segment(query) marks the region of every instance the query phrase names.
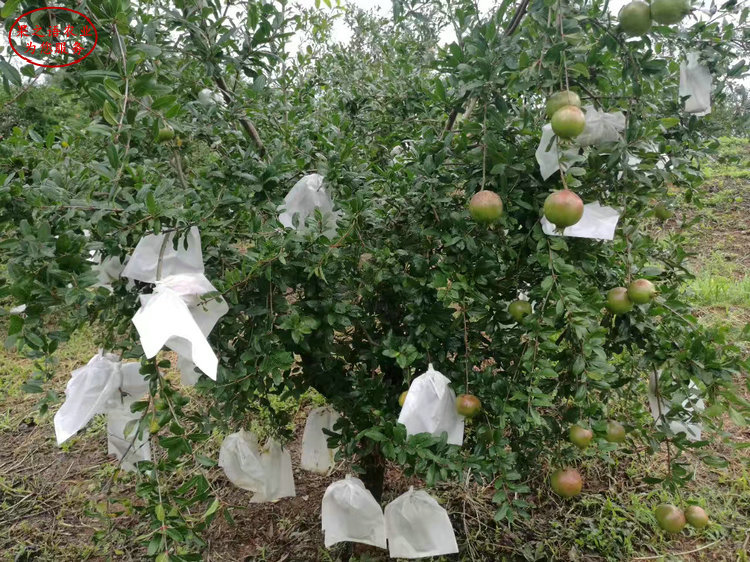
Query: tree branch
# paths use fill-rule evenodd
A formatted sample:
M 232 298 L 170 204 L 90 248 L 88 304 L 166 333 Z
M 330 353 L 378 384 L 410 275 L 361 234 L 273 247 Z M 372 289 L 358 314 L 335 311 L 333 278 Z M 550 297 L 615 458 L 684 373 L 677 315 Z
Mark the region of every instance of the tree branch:
M 521 0 L 504 34 L 507 37 L 513 34 L 518 28 L 527 11 L 529 0 Z M 443 132 L 444 135 L 452 130 L 459 112 L 463 104 L 466 100 L 468 96 L 465 95 L 461 100 L 459 104 L 452 109 L 450 113 Z
M 265 156 L 266 152 L 265 147 L 259 134 L 252 122 L 245 117 L 239 117 L 240 123 L 245 130 L 255 143 L 261 157 Z M 223 76 L 216 76 L 214 79 L 227 105 L 232 104 L 232 97 Z

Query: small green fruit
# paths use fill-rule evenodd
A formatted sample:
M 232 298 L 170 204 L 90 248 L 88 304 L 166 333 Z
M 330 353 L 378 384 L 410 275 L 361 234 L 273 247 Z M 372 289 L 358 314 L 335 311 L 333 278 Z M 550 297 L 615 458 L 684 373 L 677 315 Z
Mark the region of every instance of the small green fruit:
M 473 219 L 478 222 L 485 223 L 490 223 L 495 222 L 501 217 L 503 210 L 503 206 L 501 198 L 494 192 L 487 190 L 482 190 L 473 195 L 469 204 L 469 211 Z
M 658 23 L 669 25 L 679 23 L 690 11 L 690 5 L 688 0 L 652 0 L 650 10 L 652 19 Z
M 622 8 L 619 13 L 618 17 L 620 25 L 625 33 L 631 36 L 635 36 L 644 35 L 651 27 L 651 21 L 650 6 L 646 3 L 640 0 L 634 0 Z
M 637 279 L 629 284 L 627 291 L 627 296 L 633 303 L 640 304 L 645 304 L 651 301 L 657 293 L 656 287 L 649 281 L 645 279 Z
M 593 433 L 590 429 L 586 429 L 578 425 L 572 425 L 569 431 L 569 438 L 572 443 L 582 450 L 586 449 L 589 445 L 593 438 Z
M 655 510 L 655 516 L 658 523 L 661 528 L 671 533 L 679 533 L 686 526 L 686 519 L 683 511 L 671 504 L 660 504 Z
M 698 529 L 701 529 L 707 526 L 709 522 L 709 518 L 705 511 L 701 507 L 694 505 L 689 505 L 684 512 L 685 518 L 690 525 Z
M 166 142 L 173 139 L 175 135 L 174 130 L 170 127 L 164 127 L 159 130 L 157 138 L 158 142 Z
M 633 308 L 633 304 L 628 295 L 628 290 L 624 287 L 616 287 L 607 292 L 606 305 L 607 309 L 614 314 L 624 314 L 631 311 Z
M 559 137 L 563 139 L 571 139 L 576 137 L 582 133 L 585 127 L 585 115 L 581 109 L 572 105 L 568 105 L 560 109 L 552 115 L 551 124 L 553 132 Z
M 669 219 L 673 216 L 674 212 L 672 210 L 662 203 L 658 203 L 654 208 L 654 214 L 659 220 L 665 221 Z
M 568 90 L 554 93 L 548 99 L 546 103 L 546 110 L 548 118 L 552 118 L 556 112 L 566 106 L 572 106 L 580 108 L 581 104 L 580 97 L 575 92 L 567 91 Z
M 580 221 L 584 211 L 584 206 L 583 202 L 579 196 L 568 189 L 552 192 L 546 199 L 543 208 L 545 216 L 549 222 L 553 224 L 559 229 L 574 225 Z
M 583 481 L 581 475 L 577 470 L 568 468 L 563 470 L 558 470 L 553 473 L 551 477 L 551 487 L 555 493 L 565 498 L 573 497 L 581 493 Z
M 401 393 L 398 400 L 399 406 L 403 407 L 404 404 L 408 393 L 408 391 L 405 391 Z
M 516 322 L 520 322 L 527 315 L 531 314 L 532 310 L 531 304 L 527 301 L 519 300 L 511 302 L 508 308 L 508 311 L 510 315 Z
M 605 438 L 608 442 L 615 443 L 621 443 L 625 442 L 626 436 L 626 431 L 623 425 L 616 421 L 611 420 L 607 422 Z
M 472 418 L 478 414 L 481 409 L 481 402 L 476 396 L 469 394 L 462 394 L 457 397 L 456 405 L 458 414 L 468 418 Z

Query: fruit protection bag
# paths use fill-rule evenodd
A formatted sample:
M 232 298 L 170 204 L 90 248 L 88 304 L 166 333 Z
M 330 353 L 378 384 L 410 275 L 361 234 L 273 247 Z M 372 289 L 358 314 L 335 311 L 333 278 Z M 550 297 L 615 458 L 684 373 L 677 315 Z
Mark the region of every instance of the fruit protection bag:
M 464 418 L 457 413 L 456 406 L 456 395 L 449 385 L 451 381 L 439 372 L 434 370 L 431 363 L 427 371 L 413 380 L 409 388 L 398 422 L 406 426 L 407 436 L 422 433 L 429 433 L 435 436 L 440 436 L 443 432 L 447 432 L 447 440 L 449 444 L 462 445 L 464 428 Z
M 542 227 L 545 234 L 555 236 L 577 237 L 601 240 L 613 240 L 615 232 L 620 215 L 619 211 L 611 207 L 602 206 L 597 202 L 584 204 L 584 211 L 582 217 L 578 223 L 564 229 L 561 234 L 557 231 L 555 226 L 544 217 L 542 219 Z
M 657 373 L 652 373 L 649 378 L 648 399 L 651 412 L 654 419 L 658 425 L 663 425 L 665 420 L 659 419 L 663 416 L 667 416 L 671 409 L 667 400 L 662 397 L 660 401 L 657 395 L 657 377 L 661 377 L 661 370 Z M 705 408 L 705 403 L 700 397 L 700 389 L 691 381 L 689 384 L 685 399 L 681 404 L 688 418 L 695 411 L 702 412 Z M 669 429 L 674 433 L 685 433 L 688 440 L 693 441 L 700 441 L 702 433 L 702 424 L 698 423 L 693 423 L 688 421 L 670 420 L 669 425 Z
M 224 471 L 228 479 L 238 487 L 254 493 L 250 503 L 270 502 L 285 497 L 296 496 L 290 454 L 273 439 L 269 439 L 261 450 L 255 433 L 241 430 L 238 432 L 227 436 L 222 443 L 219 456 L 219 465 Z
M 325 235 L 331 237 L 336 234 L 338 213 L 333 211 L 333 202 L 323 186 L 323 176 L 316 174 L 310 174 L 300 179 L 291 189 L 286 196 L 283 204 L 278 207 L 278 211 L 283 211 L 278 218 L 282 225 L 287 228 L 293 228 L 301 232 L 306 231 L 306 220 L 309 215 L 313 214 L 316 208 L 320 210 L 325 224 Z M 295 214 L 297 216 L 295 225 Z
M 578 148 L 574 147 L 560 152 L 558 148 L 558 141 L 555 137 L 550 124 L 545 124 L 542 129 L 542 136 L 538 147 L 535 154 L 543 180 L 547 179 L 556 172 L 559 172 L 561 167 L 563 171 L 567 170 L 569 166 L 567 161 L 578 155 Z
M 386 506 L 384 512 L 387 538 L 390 557 L 411 559 L 459 553 L 453 529 L 447 512 L 425 491 L 415 491 L 411 486 L 409 490 Z
M 322 500 L 322 510 L 321 517 L 324 536 L 324 543 L 327 549 L 339 542 L 357 542 L 385 549 L 386 545 L 385 520 L 381 507 L 372 495 L 365 487 L 362 481 L 347 474 L 346 479 L 335 482 L 328 486 Z
M 147 236 L 141 239 L 123 272 L 123 276 L 156 285 L 152 293 L 140 295 L 141 307 L 133 318 L 133 322 L 138 330 L 144 352 L 148 358 L 154 357 L 162 347 L 167 346 L 178 354 L 178 364 L 185 384 L 194 384 L 200 375 L 194 371 L 196 367 L 212 379 L 216 379 L 218 359 L 206 339 L 218 321 L 229 310 L 226 302 L 220 295 L 206 296 L 217 291 L 204 275 L 200 237 L 198 229 L 193 227 L 187 235 L 179 240 L 177 250 L 173 244 L 173 233 Z M 162 257 L 161 271 L 158 266 L 160 253 Z
M 122 272 L 121 276 L 146 283 L 157 283 L 157 272 L 162 279 L 172 275 L 189 273 L 204 274 L 204 269 L 200 235 L 197 227 L 192 227 L 188 233 L 178 241 L 177 249 L 174 248 L 174 241 L 175 231 L 163 234 L 145 236 L 140 240 Z M 161 253 L 161 271 L 159 271 L 159 257 Z
M 575 143 L 580 146 L 585 146 L 598 145 L 608 142 L 618 142 L 625 128 L 626 122 L 625 115 L 620 111 L 608 113 L 598 111 L 591 105 L 584 107 L 585 117 L 585 127 L 583 132 L 579 136 L 575 138 Z
M 327 443 L 328 435 L 324 433 L 324 429 L 332 431 L 334 425 L 340 416 L 329 407 L 320 407 L 310 411 L 305 426 L 302 441 L 301 468 L 310 471 L 326 475 L 333 466 L 336 449 L 329 449 Z
M 119 404 L 109 409 L 107 413 L 108 454 L 114 456 L 120 461 L 122 470 L 134 471 L 138 462 L 151 460 L 151 451 L 147 432 L 138 436 L 137 431 L 138 421 L 142 415 L 138 412 L 134 413 L 130 411 L 130 403 L 124 398 Z
M 705 115 L 711 113 L 711 99 L 712 77 L 707 67 L 698 62 L 699 53 L 695 52 L 691 52 L 686 54 L 686 61 L 681 63 L 680 70 L 679 97 L 689 96 L 685 101 L 685 106 L 684 108 L 687 113 L 693 113 L 699 116 Z
M 120 383 L 120 363 L 118 357 L 112 354 L 106 354 L 100 351 L 84 366 L 72 372 L 65 391 L 66 400 L 54 416 L 54 424 L 57 442 L 59 446 L 86 426 L 93 416 L 107 411 L 108 402 L 116 396 Z

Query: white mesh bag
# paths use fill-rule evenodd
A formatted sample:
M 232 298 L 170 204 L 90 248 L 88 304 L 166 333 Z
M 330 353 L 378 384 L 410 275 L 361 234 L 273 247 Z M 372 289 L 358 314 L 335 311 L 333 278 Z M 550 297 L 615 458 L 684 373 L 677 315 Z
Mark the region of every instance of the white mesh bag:
M 334 425 L 340 416 L 328 406 L 311 410 L 306 421 L 302 441 L 301 467 L 306 470 L 322 474 L 326 474 L 333 466 L 336 449 L 329 449 L 327 443 L 328 435 L 324 434 L 324 429 L 332 431 Z
M 384 511 L 389 553 L 392 558 L 405 558 L 410 559 L 459 553 L 453 529 L 448 514 L 431 495 L 422 490 L 416 491 L 411 487 L 408 491 L 387 505 Z
M 383 511 L 378 503 L 372 495 L 365 487 L 362 481 L 357 478 L 348 475 L 345 479 L 337 481 L 328 486 L 323 498 L 321 516 L 325 547 L 329 548 L 338 542 L 357 542 L 385 549 L 386 545 L 385 526 Z
M 427 433 L 438 436 L 445 432 L 448 436 L 447 440 L 449 444 L 462 445 L 464 428 L 464 418 L 457 413 L 456 406 L 456 395 L 450 387 L 450 380 L 439 372 L 430 364 L 427 371 L 413 380 L 410 386 L 403 406 L 398 421 L 406 426 L 408 435 Z
M 120 382 L 120 364 L 117 356 L 110 354 L 105 354 L 100 351 L 85 366 L 73 371 L 65 389 L 66 400 L 54 416 L 55 431 L 58 445 L 63 443 L 88 424 L 95 414 L 106 412 L 108 402 L 116 396 Z

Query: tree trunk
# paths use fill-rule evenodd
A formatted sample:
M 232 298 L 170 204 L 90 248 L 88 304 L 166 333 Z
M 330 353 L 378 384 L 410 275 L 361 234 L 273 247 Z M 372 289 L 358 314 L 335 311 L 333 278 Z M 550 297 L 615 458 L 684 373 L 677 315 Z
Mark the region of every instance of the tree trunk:
M 361 461 L 365 472 L 362 476 L 362 480 L 366 487 L 372 494 L 379 503 L 382 499 L 384 483 L 385 469 L 385 460 L 381 453 L 378 445 L 376 445 L 371 454 L 362 457 Z

